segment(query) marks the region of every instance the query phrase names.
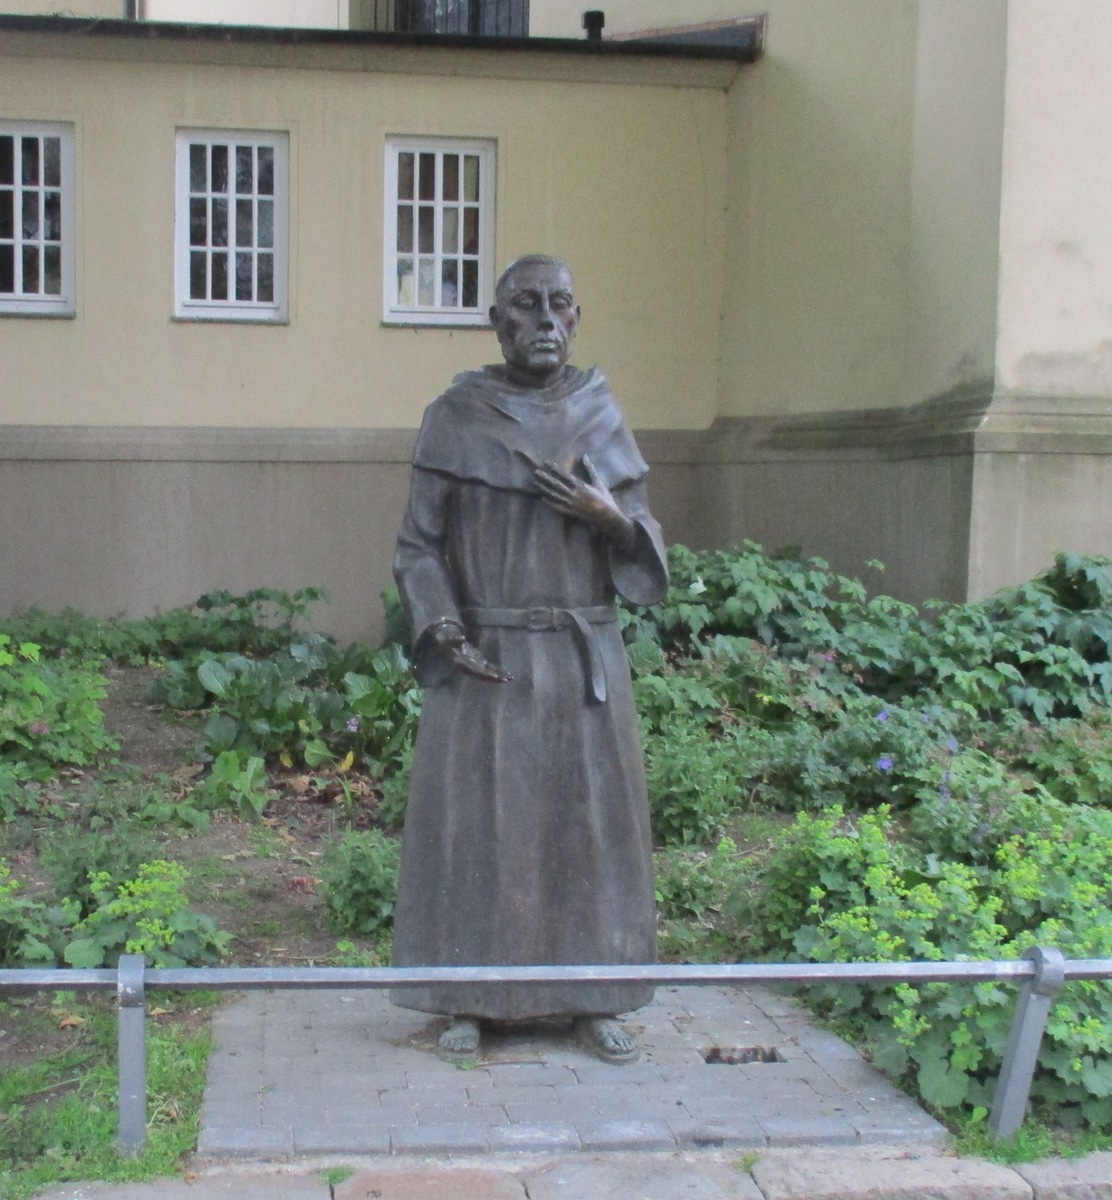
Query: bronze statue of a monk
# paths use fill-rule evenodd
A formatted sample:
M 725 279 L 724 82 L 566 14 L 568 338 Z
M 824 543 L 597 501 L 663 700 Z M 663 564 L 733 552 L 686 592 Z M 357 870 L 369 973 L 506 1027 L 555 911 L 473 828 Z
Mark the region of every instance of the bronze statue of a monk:
M 655 921 L 648 803 L 630 677 L 614 602 L 616 592 L 639 605 L 659 602 L 668 587 L 661 533 L 647 506 L 644 463 L 602 373 L 566 365 L 579 317 L 569 268 L 554 259 L 533 255 L 514 262 L 499 280 L 491 316 L 506 363 L 462 374 L 426 411 L 414 454 L 410 501 L 396 548 L 395 574 L 410 621 L 416 674 L 426 689 L 411 777 L 394 932 L 394 965 L 636 964 L 655 961 Z M 478 1054 L 481 1019 L 520 1020 L 557 1015 L 574 1018 L 578 1035 L 604 1060 L 623 1063 L 637 1058 L 637 1042 L 611 1018 L 649 1003 L 653 988 L 638 983 L 395 988 L 393 1003 L 454 1018 L 440 1040 L 441 1056 L 461 1062 Z

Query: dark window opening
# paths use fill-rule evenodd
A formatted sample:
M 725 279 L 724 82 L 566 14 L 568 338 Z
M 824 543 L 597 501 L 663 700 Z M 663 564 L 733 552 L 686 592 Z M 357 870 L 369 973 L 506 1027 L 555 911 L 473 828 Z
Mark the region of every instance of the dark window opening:
M 352 6 L 351 27 L 375 31 L 489 37 L 528 37 L 529 0 L 362 0 Z

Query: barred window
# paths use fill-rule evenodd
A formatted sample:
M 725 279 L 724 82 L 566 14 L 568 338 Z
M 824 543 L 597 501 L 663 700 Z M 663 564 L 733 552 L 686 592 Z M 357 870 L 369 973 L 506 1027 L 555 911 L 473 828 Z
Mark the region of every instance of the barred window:
M 179 132 L 177 147 L 176 260 L 176 316 L 190 318 L 272 321 L 287 317 L 288 164 L 288 135 L 281 133 L 188 130 Z
M 476 36 L 527 37 L 529 32 L 529 0 L 350 0 L 349 17 L 352 28 L 415 33 Z
M 0 121 L 0 313 L 31 315 L 72 315 L 75 310 L 74 267 L 74 133 L 71 125 Z
M 493 293 L 495 150 L 494 142 L 395 137 L 388 139 L 386 153 L 384 320 L 393 323 L 426 324 L 486 324 Z

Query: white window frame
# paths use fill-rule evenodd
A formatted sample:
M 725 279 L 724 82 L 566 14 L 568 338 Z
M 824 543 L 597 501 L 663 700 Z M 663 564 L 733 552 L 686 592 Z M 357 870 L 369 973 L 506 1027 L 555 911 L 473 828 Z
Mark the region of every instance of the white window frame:
M 386 138 L 385 155 L 383 285 L 383 322 L 387 324 L 489 327 L 488 311 L 493 301 L 495 269 L 496 142 L 492 139 L 390 135 Z M 412 197 L 399 195 L 400 159 L 402 154 L 435 154 L 435 187 L 433 199 L 419 203 L 418 185 L 415 181 Z M 465 195 L 444 199 L 444 155 L 478 156 L 478 200 L 469 202 Z M 417 283 L 419 259 L 433 267 L 433 303 L 419 304 L 414 296 L 402 296 L 399 283 L 408 260 L 411 264 L 411 286 Z M 417 207 L 431 207 L 434 227 L 431 251 L 420 252 L 417 247 L 419 217 Z M 462 291 L 465 262 L 477 262 L 477 303 L 464 308 Z M 477 208 L 477 250 L 464 252 L 464 208 Z M 445 261 L 456 260 L 456 305 L 445 301 L 443 288 L 451 285 L 443 273 Z M 399 208 L 412 208 L 411 242 L 407 242 L 405 230 L 399 243 Z M 454 252 L 446 242 L 446 214 L 453 216 L 451 210 L 459 210 L 454 216 L 457 239 Z M 410 252 L 400 248 L 403 243 L 414 246 Z M 461 170 L 459 193 L 464 190 Z
M 75 127 L 68 123 L 0 120 L 0 136 L 13 138 L 13 177 L 10 183 L 0 182 L 0 191 L 11 196 L 12 228 L 0 229 L 0 247 L 11 248 L 13 291 L 0 291 L 0 315 L 72 317 L 76 312 L 75 265 Z M 22 172 L 21 139 L 25 137 L 39 138 L 38 174 L 36 182 L 27 183 Z M 45 180 L 43 138 L 59 138 L 59 173 L 56 185 Z M 43 292 L 46 256 L 49 249 L 58 250 L 59 288 L 58 292 Z M 48 199 L 55 194 L 58 198 L 59 237 L 47 239 L 45 225 Z M 22 291 L 25 281 L 23 270 L 25 252 L 37 262 L 38 288 L 32 292 Z M 30 226 L 24 224 L 23 212 L 25 197 L 34 207 Z
M 289 133 L 284 131 L 180 128 L 176 132 L 175 231 L 175 317 L 179 319 L 280 323 L 288 320 L 289 224 Z M 234 165 L 237 147 L 251 146 L 255 153 L 251 162 L 257 163 L 259 148 L 269 148 L 273 154 L 273 193 L 260 193 L 254 173 L 249 191 L 237 192 Z M 252 255 L 251 292 L 259 290 L 258 263 L 269 251 L 273 253 L 273 287 L 271 299 L 235 299 L 235 261 L 237 250 Z M 211 174 L 213 146 L 228 147 L 227 179 L 223 190 L 214 190 Z M 200 194 L 194 192 L 191 182 L 191 147 L 205 146 L 206 174 Z M 251 202 L 250 242 L 236 246 L 236 206 L 239 201 Z M 213 298 L 213 261 L 217 255 L 223 256 L 225 245 L 227 258 L 225 280 L 229 298 Z M 191 260 L 194 253 L 205 255 L 205 297 L 191 295 Z M 205 205 L 204 245 L 191 245 L 191 205 L 196 200 Z M 272 246 L 260 241 L 259 208 L 273 198 Z M 214 242 L 214 203 L 221 198 L 226 202 L 225 237 Z

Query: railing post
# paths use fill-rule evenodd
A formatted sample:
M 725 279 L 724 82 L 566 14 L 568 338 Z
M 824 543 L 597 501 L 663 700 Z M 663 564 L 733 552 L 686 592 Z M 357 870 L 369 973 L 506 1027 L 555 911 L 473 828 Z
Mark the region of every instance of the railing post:
M 1034 976 L 1023 984 L 1017 1003 L 988 1122 L 989 1129 L 997 1138 L 1013 1137 L 1022 1124 L 1026 1112 L 1030 1089 L 1052 1001 L 1063 985 L 1065 961 L 1059 949 L 1045 947 L 1033 947 L 1023 956 L 1035 962 Z
M 117 981 L 118 1018 L 118 1150 L 122 1155 L 137 1156 L 145 1150 L 147 1105 L 146 1086 L 145 959 L 143 955 L 125 954 L 119 958 Z

